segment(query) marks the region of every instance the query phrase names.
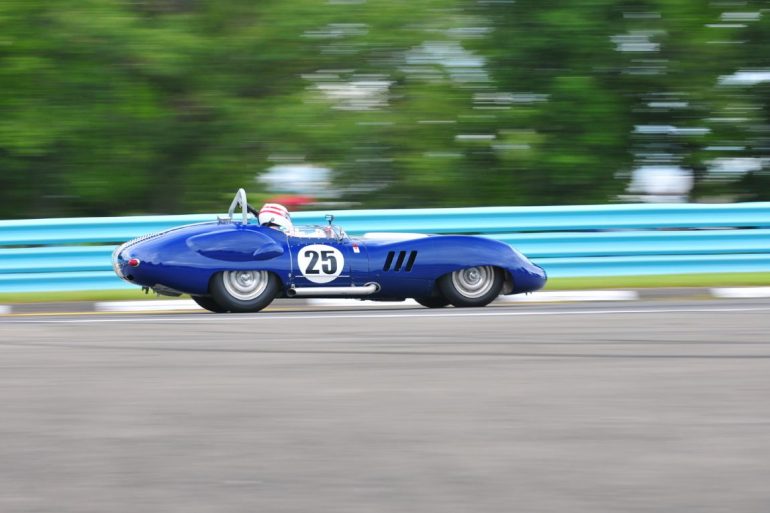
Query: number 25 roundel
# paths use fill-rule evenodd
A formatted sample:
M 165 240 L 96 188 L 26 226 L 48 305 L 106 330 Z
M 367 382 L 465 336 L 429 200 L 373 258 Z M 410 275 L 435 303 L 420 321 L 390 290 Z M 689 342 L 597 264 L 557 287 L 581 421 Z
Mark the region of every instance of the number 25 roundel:
M 344 266 L 344 255 L 337 249 L 330 246 L 319 244 L 312 244 L 304 247 L 300 249 L 297 256 L 298 266 L 303 276 L 312 282 L 321 284 L 330 282 L 334 280 L 342 273 Z

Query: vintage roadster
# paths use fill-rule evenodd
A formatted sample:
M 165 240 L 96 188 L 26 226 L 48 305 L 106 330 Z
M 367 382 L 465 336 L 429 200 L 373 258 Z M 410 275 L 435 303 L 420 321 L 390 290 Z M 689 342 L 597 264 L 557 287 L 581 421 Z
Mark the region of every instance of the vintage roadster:
M 187 225 L 143 236 L 122 244 L 113 253 L 113 268 L 120 278 L 163 295 L 189 294 L 202 307 L 214 312 L 255 312 L 267 307 L 276 297 L 338 297 L 388 301 L 410 298 L 427 307 L 484 307 L 500 295 L 534 292 L 546 284 L 546 272 L 508 244 L 478 236 L 373 233 L 351 238 L 327 215 L 325 224 L 295 227 L 288 233 L 260 225 L 255 218 L 256 211 L 248 205 L 244 190 L 240 189 L 231 203 L 228 214 L 210 222 Z

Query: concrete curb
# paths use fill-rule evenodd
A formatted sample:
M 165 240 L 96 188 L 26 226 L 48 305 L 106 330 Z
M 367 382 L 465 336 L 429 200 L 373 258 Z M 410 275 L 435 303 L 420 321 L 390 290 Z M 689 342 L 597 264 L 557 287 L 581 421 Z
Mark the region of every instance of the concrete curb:
M 92 305 L 95 312 L 137 312 L 160 311 L 190 311 L 199 310 L 202 308 L 191 299 L 181 299 L 173 300 L 158 300 L 154 301 L 150 300 L 134 301 L 117 301 L 97 302 Z
M 590 290 L 568 291 L 542 291 L 527 295 L 505 296 L 499 298 L 494 302 L 498 304 L 519 303 L 622 301 L 694 299 L 747 299 L 770 298 L 770 287 L 730 287 L 708 288 L 691 287 L 686 288 Z M 103 313 L 201 311 L 200 307 L 190 299 L 158 299 L 156 300 L 46 303 L 12 304 L 0 305 L 0 315 L 19 314 L 47 314 L 81 312 L 98 312 Z M 278 299 L 272 305 L 279 308 L 328 307 L 350 307 L 354 308 L 369 307 L 411 307 L 419 305 L 412 299 L 401 302 L 362 301 L 357 299 L 314 299 Z
M 726 299 L 746 299 L 765 298 L 770 297 L 770 287 L 733 287 L 729 288 L 717 288 L 711 289 L 712 294 L 714 297 Z

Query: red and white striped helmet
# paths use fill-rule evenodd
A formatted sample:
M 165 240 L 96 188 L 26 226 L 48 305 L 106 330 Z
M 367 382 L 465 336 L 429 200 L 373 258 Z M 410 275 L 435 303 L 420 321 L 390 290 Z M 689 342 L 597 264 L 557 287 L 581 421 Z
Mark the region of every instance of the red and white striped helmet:
M 263 205 L 258 214 L 258 220 L 261 225 L 275 225 L 283 231 L 288 232 L 292 230 L 293 226 L 289 212 L 284 206 L 277 203 L 267 203 Z

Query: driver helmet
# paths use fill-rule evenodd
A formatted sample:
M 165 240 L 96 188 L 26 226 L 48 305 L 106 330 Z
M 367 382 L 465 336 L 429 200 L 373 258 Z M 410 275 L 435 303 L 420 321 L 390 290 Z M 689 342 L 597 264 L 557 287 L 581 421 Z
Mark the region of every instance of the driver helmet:
M 293 226 L 289 212 L 284 206 L 277 203 L 267 203 L 263 205 L 258 214 L 258 222 L 263 226 L 267 226 L 278 229 L 287 233 L 291 233 Z

